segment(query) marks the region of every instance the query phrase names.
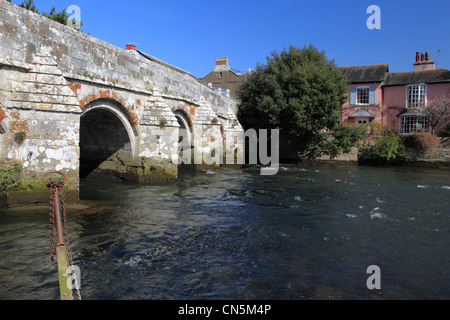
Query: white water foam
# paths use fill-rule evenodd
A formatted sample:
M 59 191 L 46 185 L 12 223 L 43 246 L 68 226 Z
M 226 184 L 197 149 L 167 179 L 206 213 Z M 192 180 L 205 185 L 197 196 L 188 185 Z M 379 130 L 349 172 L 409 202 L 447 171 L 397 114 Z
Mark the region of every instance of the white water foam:
M 379 219 L 385 219 L 386 217 L 387 216 L 378 211 L 382 210 L 378 207 L 374 208 L 370 213 L 371 220 L 372 219 L 376 218 Z

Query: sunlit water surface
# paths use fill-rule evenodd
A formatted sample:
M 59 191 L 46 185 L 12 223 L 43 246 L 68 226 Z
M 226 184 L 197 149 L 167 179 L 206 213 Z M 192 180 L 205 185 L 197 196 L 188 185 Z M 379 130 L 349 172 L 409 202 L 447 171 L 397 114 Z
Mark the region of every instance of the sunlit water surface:
M 450 239 L 450 172 L 417 169 L 338 166 L 282 166 L 277 176 L 261 176 L 258 168 L 221 170 L 182 174 L 178 183 L 146 186 L 83 180 L 81 195 L 85 209 L 72 210 L 68 215 L 71 248 L 75 264 L 81 268 L 81 293 L 83 299 L 450 299 L 449 255 Z M 49 241 L 48 210 L 0 210 L 0 299 L 59 299 L 56 263 L 50 263 L 48 253 Z M 369 290 L 366 284 L 369 265 L 378 265 L 381 271 L 381 290 Z

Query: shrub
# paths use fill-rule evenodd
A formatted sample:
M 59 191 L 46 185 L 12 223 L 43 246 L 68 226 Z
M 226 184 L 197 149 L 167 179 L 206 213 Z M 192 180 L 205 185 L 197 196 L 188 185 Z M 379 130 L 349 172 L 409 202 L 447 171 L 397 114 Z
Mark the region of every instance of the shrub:
M 319 138 L 315 144 L 311 144 L 308 148 L 308 156 L 312 158 L 320 156 L 325 154 L 330 156 L 332 158 L 336 157 L 339 153 L 344 152 L 350 152 L 353 147 L 357 146 L 357 144 L 360 140 L 364 139 L 364 135 L 366 131 L 364 127 L 356 128 L 345 126 L 337 126 L 335 129 L 329 132 L 322 132 L 317 135 L 323 135 L 324 137 Z
M 17 142 L 20 146 L 25 140 L 26 136 L 26 132 L 20 131 L 15 133 L 14 138 L 15 142 Z
M 406 149 L 411 149 L 419 152 L 423 152 L 424 151 L 424 147 L 421 140 L 419 138 L 417 134 L 413 134 L 409 135 L 401 136 L 401 139 L 403 144 Z
M 439 148 L 441 143 L 441 139 L 430 133 L 427 132 L 423 133 L 416 133 L 411 135 L 403 136 L 402 141 L 406 149 L 411 149 L 419 153 L 423 153 L 432 148 Z
M 363 145 L 359 151 L 360 157 L 378 162 L 389 162 L 395 159 L 400 159 L 406 157 L 405 148 L 401 138 L 398 134 L 393 131 L 390 126 L 379 123 L 373 122 L 369 124 L 369 130 Z
M 377 138 L 373 148 L 374 151 L 377 156 L 388 161 L 395 159 L 399 156 L 404 155 L 404 147 L 400 138 L 396 133 L 389 129 L 383 130 Z
M 432 148 L 439 148 L 440 146 L 441 139 L 435 135 L 434 135 L 430 133 L 418 133 L 418 138 L 421 142 L 425 151 Z
M 0 191 L 6 191 L 16 186 L 20 185 L 22 178 L 22 169 L 20 165 L 16 163 L 15 165 L 14 163 L 14 169 L 10 170 L 6 170 L 0 169 Z
M 439 134 L 440 137 L 450 137 L 450 124 L 449 124 L 441 130 Z

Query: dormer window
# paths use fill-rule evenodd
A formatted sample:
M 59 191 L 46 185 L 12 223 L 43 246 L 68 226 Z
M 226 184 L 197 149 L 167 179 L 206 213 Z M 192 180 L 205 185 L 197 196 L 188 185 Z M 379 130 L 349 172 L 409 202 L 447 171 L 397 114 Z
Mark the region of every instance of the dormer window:
M 421 108 L 426 106 L 426 92 L 427 86 L 424 84 L 417 84 L 413 85 L 408 85 L 407 87 L 406 98 L 406 108 Z

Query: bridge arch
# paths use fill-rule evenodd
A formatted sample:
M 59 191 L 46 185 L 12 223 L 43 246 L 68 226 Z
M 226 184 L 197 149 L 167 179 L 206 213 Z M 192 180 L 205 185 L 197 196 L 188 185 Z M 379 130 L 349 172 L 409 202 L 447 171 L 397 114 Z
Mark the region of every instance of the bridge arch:
M 122 105 L 111 99 L 100 99 L 90 103 L 83 108 L 83 113 L 80 120 L 80 177 L 84 178 L 97 169 L 110 170 L 115 171 L 118 162 L 114 160 L 116 155 L 124 157 L 132 157 L 137 154 L 136 142 L 138 137 L 138 133 L 137 128 L 132 124 Z
M 175 109 L 177 110 L 173 110 L 173 112 L 178 121 L 179 125 L 180 125 L 179 130 L 179 147 L 191 147 L 193 144 L 193 125 L 191 120 L 187 113 L 184 110 L 180 109 Z

